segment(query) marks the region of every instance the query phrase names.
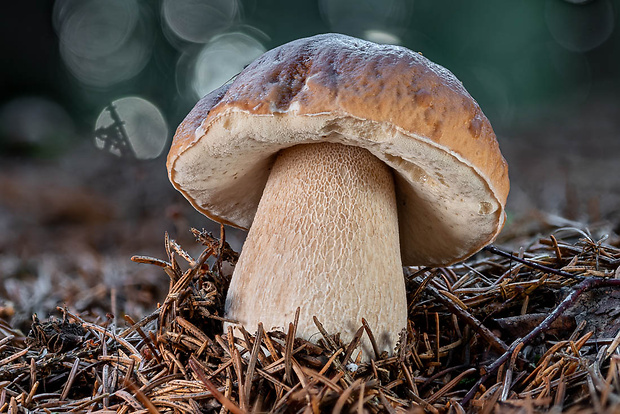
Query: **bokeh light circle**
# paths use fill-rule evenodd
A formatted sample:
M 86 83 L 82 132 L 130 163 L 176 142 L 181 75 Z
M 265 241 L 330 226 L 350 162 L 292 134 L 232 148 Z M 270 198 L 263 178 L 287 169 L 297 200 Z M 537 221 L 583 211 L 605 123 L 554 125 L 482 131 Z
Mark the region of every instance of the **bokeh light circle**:
M 387 44 L 398 45 L 402 43 L 399 37 L 391 33 L 385 31 L 379 30 L 375 30 L 372 29 L 364 31 L 363 38 L 372 42 L 383 44 Z
M 115 155 L 125 155 L 114 142 L 119 140 L 129 145 L 129 154 L 138 159 L 152 159 L 158 157 L 162 152 L 166 144 L 168 136 L 168 126 L 160 110 L 151 102 L 139 97 L 125 97 L 114 101 L 100 113 L 95 125 L 95 143 L 98 148 L 106 150 Z
M 615 26 L 613 6 L 611 0 L 601 0 L 578 3 L 554 0 L 547 0 L 545 4 L 545 20 L 549 31 L 556 42 L 566 49 L 575 52 L 586 52 L 599 46 L 611 36 Z
M 61 41 L 70 52 L 78 56 L 90 58 L 95 58 L 109 54 L 119 49 L 127 41 L 134 29 L 138 20 L 138 5 L 132 0 L 91 1 L 88 0 L 77 4 L 63 22 L 59 33 Z
M 367 39 L 373 41 L 373 35 L 382 43 L 398 43 L 401 33 L 408 29 L 410 16 L 413 10 L 413 0 L 319 0 L 319 7 L 322 17 L 329 25 L 332 31 Z M 385 41 L 389 38 L 396 41 Z
M 60 54 L 66 66 L 79 81 L 90 86 L 105 87 L 133 77 L 146 65 L 151 53 L 153 41 L 152 15 L 135 0 L 58 0 L 54 5 L 53 21 L 60 40 Z
M 184 40 L 197 43 L 204 43 L 210 40 L 214 36 L 224 31 L 233 23 L 238 11 L 238 2 L 235 0 L 164 0 L 162 6 L 162 16 L 164 21 L 174 34 Z
M 9 101 L 0 107 L 0 136 L 5 140 L 7 145 L 16 147 L 23 146 L 34 146 L 51 147 L 71 141 L 75 136 L 75 126 L 73 121 L 66 111 L 57 103 L 46 98 L 35 96 L 25 96 Z
M 203 96 L 227 82 L 237 74 L 243 70 L 243 68 L 265 52 L 264 46 L 256 39 L 246 34 L 237 32 L 235 33 L 229 33 L 217 36 L 210 41 L 200 52 L 196 58 L 194 69 L 194 76 L 192 84 L 194 90 L 198 97 Z

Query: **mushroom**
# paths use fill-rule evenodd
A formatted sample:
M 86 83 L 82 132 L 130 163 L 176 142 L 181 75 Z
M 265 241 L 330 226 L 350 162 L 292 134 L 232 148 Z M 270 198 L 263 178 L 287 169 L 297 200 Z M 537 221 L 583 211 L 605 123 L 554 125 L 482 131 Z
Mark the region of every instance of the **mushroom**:
M 253 332 L 261 321 L 266 328 L 285 329 L 300 307 L 297 335 L 310 340 L 320 339 L 312 316 L 316 316 L 329 333 L 339 332 L 343 341 L 350 341 L 364 318 L 372 329 L 379 351 L 392 352 L 407 321 L 407 305 L 402 265 L 444 266 L 465 259 L 496 238 L 505 221 L 504 207 L 509 187 L 507 168 L 490 124 L 475 101 L 450 71 L 403 47 L 377 44 L 338 34 L 324 34 L 291 42 L 269 51 L 250 64 L 230 83 L 210 93 L 197 104 L 177 130 L 167 163 L 170 181 L 199 211 L 218 222 L 250 230 L 233 274 L 225 306 L 225 316 Z M 369 340 L 362 340 L 365 359 L 372 355 Z

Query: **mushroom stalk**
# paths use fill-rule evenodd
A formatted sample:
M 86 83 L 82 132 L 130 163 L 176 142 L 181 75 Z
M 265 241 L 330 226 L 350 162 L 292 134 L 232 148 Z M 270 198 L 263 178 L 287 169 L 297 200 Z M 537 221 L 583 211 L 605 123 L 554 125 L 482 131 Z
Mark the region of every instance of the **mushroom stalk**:
M 369 323 L 380 351 L 392 352 L 401 331 L 406 325 L 407 308 L 399 242 L 397 208 L 392 170 L 365 149 L 330 143 L 298 145 L 281 151 L 274 164 L 233 276 L 226 301 L 226 317 L 237 321 L 249 331 L 255 331 L 260 321 L 266 329 L 276 328 L 285 330 L 299 306 L 300 312 L 297 336 L 317 341 L 321 337 L 312 319 L 315 315 L 329 333 L 340 333 L 343 341 L 350 341 L 364 319 Z M 362 346 L 366 360 L 373 355 L 369 340 L 364 336 Z

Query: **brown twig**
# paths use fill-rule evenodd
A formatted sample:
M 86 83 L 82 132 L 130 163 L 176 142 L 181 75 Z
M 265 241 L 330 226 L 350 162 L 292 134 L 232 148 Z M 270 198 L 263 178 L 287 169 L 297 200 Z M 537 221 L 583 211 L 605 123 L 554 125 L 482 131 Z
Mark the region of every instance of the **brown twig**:
M 489 251 L 489 252 L 509 259 L 523 264 L 528 267 L 548 273 L 554 274 L 560 276 L 571 279 L 582 280 L 583 278 L 582 276 L 576 275 L 560 270 L 556 269 L 543 265 L 524 259 L 502 250 L 492 245 L 490 245 L 483 248 L 483 250 Z
M 223 395 L 208 379 L 201 366 L 194 360 L 192 356 L 189 361 L 189 365 L 192 370 L 198 378 L 213 395 L 223 406 L 234 414 L 245 414 L 245 411 L 242 410 L 235 404 Z
M 432 295 L 458 317 L 471 326 L 473 330 L 483 337 L 494 349 L 500 352 L 506 352 L 509 348 L 507 345 L 477 319 L 464 309 L 460 307 L 457 303 L 450 300 L 443 295 L 433 287 L 428 286 L 427 289 Z
M 553 322 L 567 309 L 575 303 L 578 297 L 586 291 L 595 288 L 611 286 L 620 287 L 620 280 L 616 279 L 592 278 L 588 278 L 582 280 L 573 290 L 541 323 L 526 336 L 513 342 L 509 349 L 497 359 L 492 364 L 485 368 L 485 372 L 472 388 L 468 392 L 462 400 L 461 405 L 466 406 L 481 386 L 502 364 L 506 362 L 514 350 L 522 343 L 527 344 L 543 332 L 547 331 Z

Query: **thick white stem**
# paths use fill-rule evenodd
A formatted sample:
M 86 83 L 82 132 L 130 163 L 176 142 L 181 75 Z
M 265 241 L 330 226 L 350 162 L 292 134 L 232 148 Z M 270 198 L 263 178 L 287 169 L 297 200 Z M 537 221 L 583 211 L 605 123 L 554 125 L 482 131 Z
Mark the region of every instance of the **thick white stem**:
M 380 351 L 392 352 L 400 332 L 406 325 L 406 298 L 400 254 L 397 215 L 393 177 L 390 169 L 367 150 L 338 144 L 321 143 L 296 146 L 282 151 L 275 162 L 233 276 L 226 302 L 226 317 L 239 321 L 248 331 L 253 332 L 261 321 L 266 329 L 278 328 L 286 331 L 289 322 L 293 321 L 296 309 L 300 306 L 300 317 L 297 335 L 312 340 L 317 340 L 321 337 L 311 317 L 317 316 L 329 333 L 340 332 L 344 341 L 350 341 L 365 317 L 376 338 Z M 368 339 L 363 339 L 364 358 L 373 356 Z

